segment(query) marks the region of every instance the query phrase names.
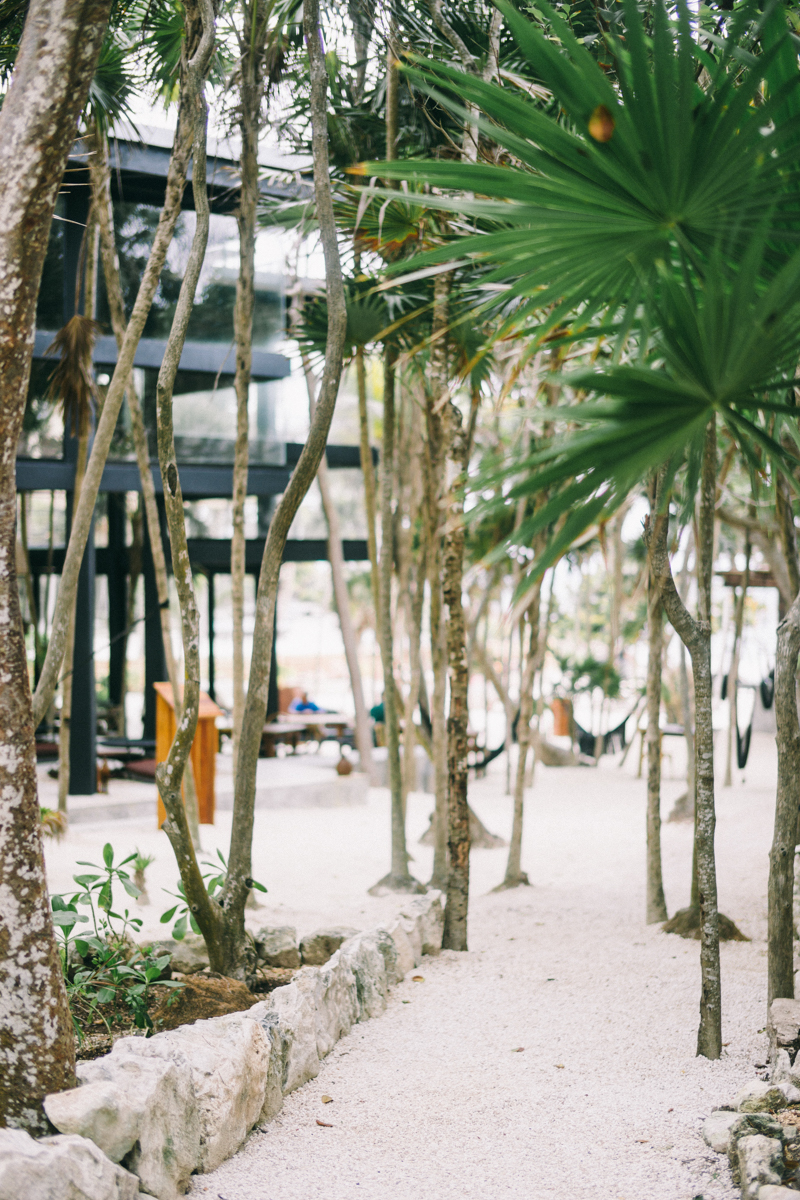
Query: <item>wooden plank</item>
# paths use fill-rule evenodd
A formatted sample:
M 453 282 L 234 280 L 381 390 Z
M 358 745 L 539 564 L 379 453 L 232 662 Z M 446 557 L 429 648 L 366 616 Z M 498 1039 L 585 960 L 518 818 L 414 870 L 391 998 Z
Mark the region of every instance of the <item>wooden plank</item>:
M 223 712 L 205 693 L 201 692 L 197 728 L 191 751 L 191 759 L 194 771 L 200 824 L 213 824 L 215 812 L 215 758 L 218 751 L 218 732 L 216 728 L 216 717 Z M 166 761 L 176 730 L 172 688 L 169 682 L 157 682 L 153 685 L 156 692 L 156 763 Z M 167 817 L 160 795 L 158 801 L 158 828 L 162 826 Z

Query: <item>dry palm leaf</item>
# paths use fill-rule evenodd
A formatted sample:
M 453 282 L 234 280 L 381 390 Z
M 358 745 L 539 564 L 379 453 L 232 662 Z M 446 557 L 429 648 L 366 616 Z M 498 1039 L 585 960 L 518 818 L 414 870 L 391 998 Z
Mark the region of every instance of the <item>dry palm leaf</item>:
M 76 313 L 56 335 L 46 354 L 60 353 L 60 359 L 51 376 L 47 393 L 49 398 L 62 404 L 65 430 L 69 429 L 73 436 L 83 437 L 88 433 L 93 401 L 97 395 L 92 368 L 92 353 L 100 326 L 94 319 Z

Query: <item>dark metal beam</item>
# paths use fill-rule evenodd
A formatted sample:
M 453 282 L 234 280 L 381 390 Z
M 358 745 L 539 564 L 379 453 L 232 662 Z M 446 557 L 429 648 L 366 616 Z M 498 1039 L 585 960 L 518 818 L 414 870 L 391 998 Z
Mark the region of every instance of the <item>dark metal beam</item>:
M 18 458 L 16 464 L 16 482 L 18 491 L 72 490 L 75 464 L 57 459 L 34 459 Z M 182 464 L 180 468 L 181 487 L 185 499 L 232 497 L 233 464 Z M 247 495 L 266 496 L 283 494 L 288 484 L 292 468 L 297 461 L 302 444 L 286 443 L 286 467 L 251 464 L 248 473 Z M 111 461 L 106 464 L 100 484 L 100 492 L 137 492 L 141 490 L 138 468 L 133 461 Z M 332 469 L 358 467 L 360 463 L 358 447 L 333 445 L 326 448 L 327 463 Z M 156 492 L 163 493 L 161 475 L 157 463 L 151 466 Z
M 230 539 L 189 538 L 188 543 L 190 559 L 194 567 L 211 573 L 228 574 L 230 570 Z M 283 562 L 302 562 L 325 561 L 329 558 L 326 539 L 289 539 L 286 544 Z M 246 570 L 250 573 L 258 573 L 263 555 L 265 538 L 246 540 Z M 367 542 L 363 539 L 344 539 L 342 545 L 345 561 L 368 562 Z M 46 547 L 30 547 L 29 554 L 32 575 L 45 575 L 49 551 Z M 113 551 L 106 547 L 98 547 L 96 551 L 96 574 L 107 575 L 113 554 L 122 554 L 121 548 Z M 64 547 L 56 547 L 52 555 L 53 574 L 59 575 L 63 567 L 65 552 Z M 166 546 L 168 569 L 171 563 Z M 130 548 L 125 546 L 124 551 L 126 557 Z
M 230 344 L 208 342 L 186 341 L 180 360 L 180 370 L 207 373 L 216 377 L 218 373 L 233 375 L 235 371 L 235 350 Z M 251 377 L 254 382 L 263 382 L 288 377 L 291 373 L 291 365 L 288 359 L 280 354 L 253 349 Z M 140 368 L 160 368 L 166 346 L 166 341 L 144 338 L 139 341 L 133 365 Z M 117 361 L 117 348 L 115 338 L 108 336 L 97 337 L 92 359 L 96 365 L 114 367 Z M 55 336 L 53 332 L 36 330 L 33 357 L 37 359 L 45 359 Z
M 150 145 L 132 139 L 110 138 L 111 182 L 112 198 L 163 207 L 170 154 L 170 146 Z M 207 163 L 207 185 L 211 212 L 230 213 L 236 209 L 240 182 L 237 162 L 209 153 Z M 85 144 L 78 141 L 71 152 L 64 183 L 72 191 L 89 186 L 87 162 L 89 152 Z M 285 199 L 298 199 L 311 192 L 310 185 L 277 184 L 266 178 L 260 181 L 261 196 Z M 182 200 L 182 209 L 194 210 L 193 190 L 191 184 L 192 168 L 190 164 L 187 184 Z

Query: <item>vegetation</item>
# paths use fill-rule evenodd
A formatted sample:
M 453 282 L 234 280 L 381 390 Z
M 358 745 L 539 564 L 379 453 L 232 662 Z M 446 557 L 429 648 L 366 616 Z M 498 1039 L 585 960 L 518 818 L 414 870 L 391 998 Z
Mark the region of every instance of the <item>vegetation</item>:
M 716 906 L 711 578 L 721 553 L 745 561 L 734 618 L 727 784 L 738 739 L 736 686 L 752 555 L 767 564 L 783 599 L 774 673 L 779 777 L 769 891 L 768 997 L 794 994 L 792 900 L 800 737 L 795 685 L 800 651 L 800 579 L 795 522 L 799 489 L 796 369 L 800 356 L 800 253 L 797 249 L 798 58 L 793 14 L 780 3 L 706 4 L 697 13 L 682 0 L 620 0 L 610 7 L 480 0 L 318 6 L 315 0 L 163 0 L 145 5 L 61 0 L 48 16 L 60 39 L 56 65 L 25 75 L 39 5 L 6 4 L 0 13 L 7 92 L 0 116 L 0 150 L 13 144 L 19 172 L 2 185 L 19 225 L 0 237 L 0 275 L 14 281 L 14 309 L 0 328 L 0 423 L 7 446 L 45 421 L 45 381 L 29 386 L 30 350 L 48 234 L 74 128 L 91 141 L 91 195 L 82 280 L 90 301 L 55 338 L 62 357 L 51 387 L 83 439 L 72 523 L 53 619 L 41 629 L 31 588 L 25 501 L 18 512 L 10 453 L 0 481 L 0 610 L 8 615 L 8 637 L 0 640 L 4 750 L 0 765 L 14 938 L 0 963 L 0 1003 L 25 1029 L 0 1074 L 0 1123 L 43 1129 L 40 1098 L 74 1077 L 66 1004 L 80 1029 L 97 1019 L 148 1026 L 147 995 L 165 963 L 130 949 L 141 919 L 113 911 L 112 886 L 139 896 L 124 867 L 143 875 L 149 863 L 139 854 L 74 877 L 80 891 L 46 902 L 40 834 L 61 832 L 68 793 L 69 665 L 78 576 L 105 463 L 126 398 L 156 570 L 166 657 L 178 719 L 175 740 L 156 777 L 180 876 L 174 905 L 161 920 L 203 934 L 213 970 L 243 980 L 253 966 L 244 920 L 251 879 L 256 767 L 267 704 L 276 597 L 285 542 L 300 505 L 318 478 L 331 548 L 333 581 L 355 703 L 362 768 L 370 764 L 369 734 L 336 508 L 323 457 L 346 361 L 355 377 L 370 567 L 366 602 L 381 654 L 391 810 L 388 872 L 371 890 L 424 891 L 410 869 L 405 816 L 420 744 L 434 768 L 433 883 L 447 892 L 445 947 L 467 950 L 470 846 L 470 677 L 481 673 L 505 710 L 506 790 L 513 798 L 513 831 L 502 889 L 528 885 L 522 854 L 526 791 L 544 744 L 540 720 L 556 660 L 562 700 L 592 697 L 595 719 L 579 747 L 596 760 L 605 747 L 612 702 L 632 700 L 625 720 L 647 713 L 647 922 L 666 919 L 660 848 L 661 723 L 664 706 L 683 727 L 690 761 L 683 812 L 695 821 L 692 903 L 680 926 L 697 930 L 702 958 L 698 1054 L 720 1057 L 723 1004 L 718 943 L 730 925 Z M 209 289 L 198 299 L 210 224 L 205 165 L 210 82 L 241 141 L 238 280 L 233 314 L 237 419 L 232 548 L 235 791 L 230 852 L 218 864 L 201 861 L 190 757 L 200 692 L 199 619 L 173 424 L 173 395 L 184 339 L 216 322 L 223 298 Z M 255 320 L 255 241 L 259 226 L 291 229 L 296 240 L 290 332 L 300 348 L 312 415 L 306 444 L 270 523 L 259 580 L 249 680 L 244 657 L 244 516 L 249 451 L 247 410 Z M 158 217 L 112 204 L 108 137 L 140 92 L 175 102 L 178 114 L 164 206 Z M 156 387 L 156 436 L 180 615 L 182 663 L 173 655 L 168 586 L 144 414 L 131 379 L 138 339 L 158 330 L 168 344 Z M 61 814 L 40 810 L 35 786 L 33 733 L 62 682 Z M 287 180 L 288 199 L 267 201 L 259 189 L 258 139 L 268 130 L 313 162 L 313 178 Z M 90 361 L 97 318 L 114 332 L 119 353 L 90 449 L 87 414 L 97 397 Z M 196 223 L 181 277 L 168 268 L 191 161 Z M 303 291 L 299 251 L 318 246 L 325 257 L 325 291 Z M 632 682 L 624 648 L 642 636 L 647 645 L 647 679 Z M 581 573 L 575 613 L 560 606 L 557 572 Z M 29 954 L 37 966 L 29 994 L 14 993 L 14 963 Z M 622 539 L 627 515 L 648 508 L 638 547 Z M 59 81 L 75 54 L 76 27 L 86 51 L 67 92 Z M 34 643 L 37 687 L 31 696 L 22 617 Z M 681 647 L 673 675 L 665 654 L 673 632 Z M 370 419 L 369 378 L 381 419 Z M 50 1066 L 30 1065 L 43 1046 Z M 55 146 L 45 170 L 37 150 Z

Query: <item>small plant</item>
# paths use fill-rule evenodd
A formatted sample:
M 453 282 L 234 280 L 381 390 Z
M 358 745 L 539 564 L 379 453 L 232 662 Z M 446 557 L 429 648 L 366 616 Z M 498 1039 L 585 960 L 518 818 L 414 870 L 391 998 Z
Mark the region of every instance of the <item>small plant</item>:
M 88 1028 L 99 1019 L 109 1032 L 126 1017 L 137 1027 L 152 1032 L 153 1024 L 148 1012 L 149 988 L 156 980 L 168 987 L 181 987 L 178 983 L 161 980 L 160 976 L 170 961 L 170 955 L 143 954 L 132 941 L 130 931 L 140 931 L 141 918 L 131 917 L 127 908 L 120 914 L 114 911 L 113 890 L 117 883 L 134 899 L 140 892 L 124 868 L 137 859 L 134 853 L 115 865 L 113 846 L 108 842 L 103 849 L 103 867 L 87 862 L 78 862 L 98 873 L 72 876 L 79 890 L 71 895 L 58 894 L 51 897 L 52 916 L 57 932 L 71 1014 L 76 1032 L 81 1042 Z M 85 934 L 76 932 L 78 925 L 91 923 L 93 929 Z M 90 915 L 79 912 L 79 906 L 88 907 Z
M 155 855 L 148 855 L 142 854 L 137 847 L 132 862 L 134 873 L 134 884 L 139 890 L 138 902 L 140 906 L 149 905 L 150 902 L 146 886 L 145 872 L 154 860 Z
M 58 840 L 66 833 L 68 826 L 68 822 L 66 813 L 45 807 L 40 807 L 40 826 L 43 835 Z
M 178 919 L 172 931 L 173 939 L 180 941 L 185 937 L 189 927 L 197 935 L 201 935 L 201 930 L 189 908 L 182 881 L 178 880 L 176 893 L 166 893 L 177 899 L 178 903 L 164 913 L 159 920 L 166 925 L 178 914 Z M 204 862 L 200 865 L 208 869 L 202 873 L 208 895 L 212 897 L 224 888 L 227 878 L 227 861 L 219 849 L 216 853 L 222 868 L 214 862 Z M 250 888 L 266 893 L 267 889 L 264 885 L 250 878 L 248 882 Z

